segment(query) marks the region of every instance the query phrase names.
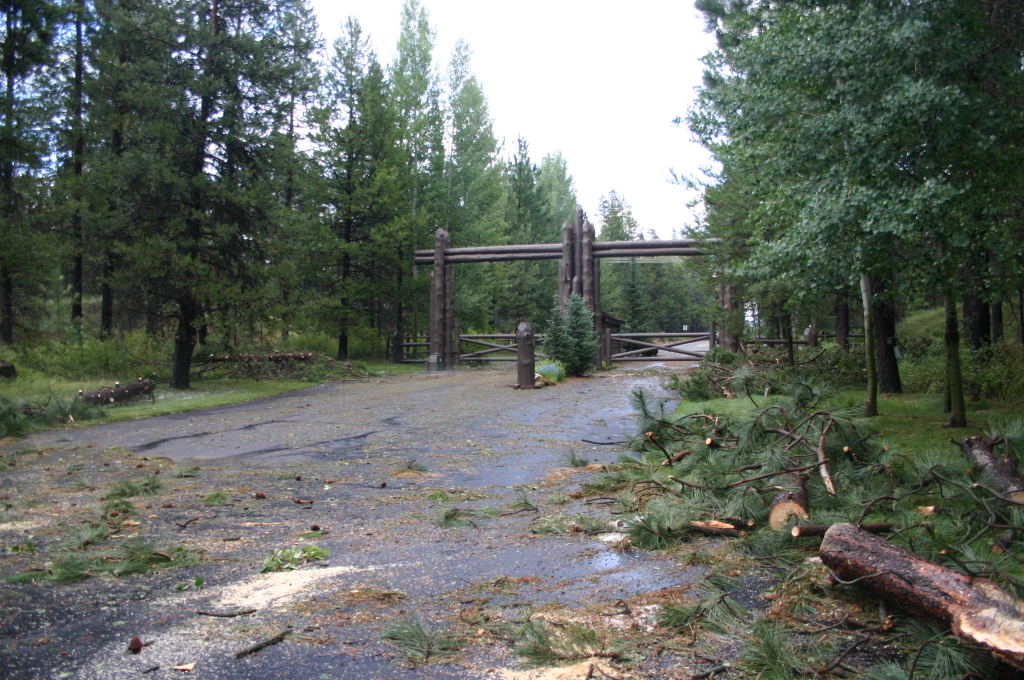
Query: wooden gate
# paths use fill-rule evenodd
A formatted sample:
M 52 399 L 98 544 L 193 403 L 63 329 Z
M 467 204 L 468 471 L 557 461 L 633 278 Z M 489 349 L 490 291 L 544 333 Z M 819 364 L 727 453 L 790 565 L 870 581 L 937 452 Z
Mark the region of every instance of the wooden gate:
M 458 361 L 494 361 L 515 362 L 517 358 L 518 346 L 516 334 L 468 334 L 466 335 L 459 335 L 456 347 Z M 462 353 L 462 343 L 481 345 L 483 349 Z M 542 342 L 542 336 L 536 335 L 535 346 L 540 346 Z M 536 353 L 535 357 L 545 357 L 540 353 Z M 495 356 L 502 353 L 510 353 L 507 355 Z
M 618 343 L 621 350 L 623 343 L 635 348 L 611 354 L 611 361 L 689 361 L 700 360 L 706 351 L 702 348 L 680 349 L 680 346 L 704 342 L 711 343 L 711 336 L 710 332 L 696 333 L 683 332 L 685 333 L 611 333 L 610 337 L 613 344 Z M 652 342 L 655 340 L 670 340 L 662 344 Z M 667 356 L 663 355 L 667 351 Z

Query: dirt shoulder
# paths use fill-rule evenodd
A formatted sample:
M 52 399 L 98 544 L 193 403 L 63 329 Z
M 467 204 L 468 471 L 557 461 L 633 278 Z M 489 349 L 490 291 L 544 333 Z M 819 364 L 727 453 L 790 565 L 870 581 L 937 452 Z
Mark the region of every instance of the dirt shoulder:
M 618 370 L 540 390 L 512 390 L 513 374 L 507 369 L 425 373 L 322 386 L 238 406 L 35 435 L 4 451 L 0 485 L 0 577 L 37 569 L 37 581 L 0 585 L 0 675 L 6 678 L 74 678 L 181 677 L 175 666 L 194 664 L 193 675 L 214 678 L 375 678 L 407 676 L 410 669 L 397 649 L 380 641 L 381 632 L 412 615 L 457 637 L 463 650 L 451 660 L 430 664 L 427 677 L 557 677 L 530 669 L 513 652 L 515 633 L 528 617 L 566 611 L 607 638 L 630 637 L 633 650 L 644 650 L 648 623 L 632 615 L 659 598 L 679 597 L 706 567 L 688 565 L 676 555 L 616 552 L 610 512 L 576 492 L 619 454 L 618 447 L 584 443 L 620 441 L 633 434 L 628 395 L 638 385 L 658 392 L 666 369 Z M 693 668 L 692 656 L 666 654 L 663 645 L 658 654 L 634 653 L 614 673 L 671 673 Z M 259 573 L 272 550 L 315 545 L 331 554 L 290 571 Z M 150 562 L 134 575 L 114 576 L 130 552 L 146 543 Z M 88 578 L 66 585 L 46 581 L 76 559 Z M 285 631 L 285 641 L 237 660 L 234 654 Z M 565 467 L 570 448 L 590 463 L 590 468 Z M 144 645 L 136 655 L 127 651 L 134 636 Z M 78 548 L 91 529 L 96 540 Z

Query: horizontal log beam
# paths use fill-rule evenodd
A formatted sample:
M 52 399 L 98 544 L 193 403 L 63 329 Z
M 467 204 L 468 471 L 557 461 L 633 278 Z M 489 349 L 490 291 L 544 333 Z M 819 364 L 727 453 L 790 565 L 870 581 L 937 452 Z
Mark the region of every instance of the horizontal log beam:
M 614 339 L 647 338 L 705 338 L 709 336 L 708 332 L 684 332 L 680 333 L 614 333 L 610 335 Z
M 686 361 L 693 362 L 703 357 L 703 355 L 693 355 L 692 357 L 688 356 L 661 356 L 651 357 L 629 356 L 615 356 L 611 357 L 613 362 L 646 361 L 670 362 L 677 361 Z

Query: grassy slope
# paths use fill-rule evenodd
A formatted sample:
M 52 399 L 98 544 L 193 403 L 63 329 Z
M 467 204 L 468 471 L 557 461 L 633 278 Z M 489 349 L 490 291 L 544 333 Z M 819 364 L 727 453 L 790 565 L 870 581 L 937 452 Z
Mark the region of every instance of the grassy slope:
M 313 386 L 319 383 L 289 380 L 209 379 L 193 381 L 193 389 L 188 391 L 169 390 L 164 384 L 158 385 L 155 401 L 142 400 L 123 406 L 105 407 L 106 417 L 99 421 L 86 421 L 82 424 L 120 421 L 203 409 L 240 403 Z M 75 396 L 79 390 L 92 391 L 113 381 L 69 381 L 43 377 L 38 374 L 14 380 L 0 380 L 0 394 L 13 398 L 44 402 L 51 396 L 67 399 Z M 422 371 L 422 366 L 405 364 L 401 365 L 383 361 L 364 362 L 373 376 Z

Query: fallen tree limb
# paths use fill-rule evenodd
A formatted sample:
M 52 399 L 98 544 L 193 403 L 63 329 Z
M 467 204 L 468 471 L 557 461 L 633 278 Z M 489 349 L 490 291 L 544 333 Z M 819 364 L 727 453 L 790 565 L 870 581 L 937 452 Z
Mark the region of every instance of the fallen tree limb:
M 851 524 L 834 524 L 826 533 L 820 548 L 821 561 L 844 583 L 854 582 L 916 617 L 949 625 L 955 635 L 984 648 L 997 658 L 1018 668 L 1024 668 L 1024 601 L 1017 599 L 988 579 L 968 576 L 927 560 Z
M 800 525 L 792 527 L 791 534 L 795 538 L 812 537 L 823 537 L 831 527 L 836 525 Z M 855 525 L 860 529 L 875 534 L 888 533 L 892 531 L 896 525 L 892 523 L 868 523 Z
M 237 660 L 252 654 L 254 654 L 268 647 L 282 642 L 291 632 L 293 628 L 289 627 L 272 637 L 236 653 L 234 656 Z
M 1022 479 L 1015 463 L 1008 453 L 997 458 L 993 451 L 994 440 L 977 437 L 967 437 L 958 443 L 959 448 L 972 466 L 986 473 L 995 483 L 1002 496 L 1008 498 L 1016 503 L 1024 503 L 1024 479 Z

